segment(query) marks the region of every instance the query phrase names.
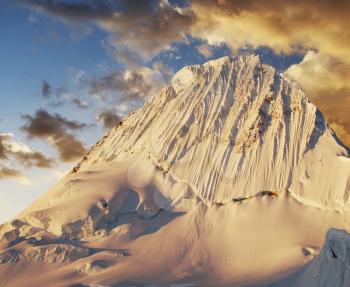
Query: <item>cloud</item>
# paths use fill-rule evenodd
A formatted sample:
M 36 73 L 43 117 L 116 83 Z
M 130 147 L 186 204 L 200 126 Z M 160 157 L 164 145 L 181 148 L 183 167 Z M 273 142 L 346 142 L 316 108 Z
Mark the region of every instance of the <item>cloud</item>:
M 319 52 L 309 51 L 305 56 L 302 62 L 292 66 L 285 72 L 290 76 L 302 84 L 305 89 L 317 93 L 314 97 L 319 96 L 323 93 L 331 90 L 334 91 L 340 91 L 344 89 L 350 89 L 350 84 L 349 80 L 350 76 L 350 63 L 347 63 L 336 57 Z
M 121 119 L 117 114 L 117 113 L 111 110 L 103 110 L 98 114 L 97 119 L 100 123 L 101 122 L 106 129 L 109 129 L 117 125 L 121 120 Z
M 147 97 L 154 94 L 170 80 L 174 73 L 174 72 L 169 66 L 158 60 L 151 63 L 146 66 L 141 57 L 134 51 L 124 47 L 116 49 L 107 42 L 109 41 L 103 41 L 103 44 L 106 50 L 120 63 L 124 66 L 125 70 L 114 70 L 110 71 L 103 76 L 95 77 L 84 82 L 88 84 L 90 94 L 102 100 L 106 100 L 114 96 L 118 105 L 127 104 L 132 108 L 135 106 L 135 102 L 141 103 Z
M 0 179 L 13 178 L 18 178 L 22 177 L 22 175 L 20 171 L 15 169 L 9 168 L 0 164 Z
M 146 57 L 156 54 L 162 49 L 175 41 L 180 41 L 187 32 L 194 20 L 194 15 L 190 9 L 173 5 L 166 0 L 158 1 L 150 0 L 140 1 L 136 0 L 120 1 L 110 1 L 106 0 L 94 1 L 80 1 L 70 2 L 55 0 L 22 0 L 18 2 L 30 7 L 35 10 L 47 13 L 67 21 L 78 23 L 84 22 L 93 23 L 112 33 L 111 42 L 115 47 L 124 46 L 137 51 Z
M 85 82 L 84 81 L 86 78 L 86 73 L 85 71 L 81 69 L 77 69 L 73 67 L 69 67 L 66 69 L 69 76 L 71 79 L 72 77 L 73 82 L 76 84 L 80 85 Z
M 75 121 L 72 121 L 65 118 L 58 114 L 51 114 L 44 109 L 40 109 L 32 116 L 27 114 L 21 117 L 27 122 L 20 128 L 26 133 L 29 138 L 39 138 L 46 141 L 58 150 L 60 159 L 65 162 L 69 162 L 78 158 L 85 154 L 86 150 L 82 142 L 81 142 L 72 134 L 68 131 L 74 132 L 79 131 L 85 128 L 86 124 Z
M 105 19 L 98 24 L 108 31 L 112 32 L 115 36 L 111 41 L 115 47 L 122 46 L 129 47 L 137 51 L 146 58 L 156 54 L 176 41 L 185 41 L 185 35 L 195 20 L 195 16 L 189 8 L 182 8 L 172 5 L 167 1 L 158 1 L 158 3 L 154 1 L 135 1 L 122 1 L 123 5 L 122 13 L 114 14 L 114 17 Z
M 61 106 L 68 102 L 80 109 L 87 109 L 89 106 L 87 102 L 82 100 L 78 97 L 73 94 L 64 86 L 59 87 L 54 89 L 46 80 L 42 80 L 41 93 L 44 98 L 50 99 L 48 106 L 56 108 Z M 68 68 L 68 71 L 73 78 L 74 83 L 80 85 L 82 88 L 87 81 L 85 78 L 87 74 L 82 70 L 76 70 L 73 68 Z
M 12 159 L 16 159 L 16 165 L 21 165 L 25 167 L 32 167 L 49 168 L 53 166 L 54 160 L 46 156 L 42 153 L 38 151 L 32 149 L 26 145 L 18 142 L 13 139 L 13 134 L 9 133 L 0 133 L 0 161 L 8 161 Z M 18 179 L 20 183 L 25 184 L 29 184 L 29 180 L 22 174 L 20 170 L 10 167 L 3 165 L 5 164 L 0 163 L 0 180 L 3 179 L 14 178 Z
M 350 32 L 348 28 L 348 12 L 350 8 L 350 2 L 345 0 L 334 1 L 328 0 L 323 1 L 309 0 L 290 0 L 284 1 L 274 0 L 263 2 L 256 0 L 234 0 L 230 1 L 222 0 L 193 0 L 186 6 L 181 7 L 171 4 L 166 0 L 155 1 L 151 0 L 139 1 L 135 0 L 113 1 L 104 0 L 98 1 L 79 1 L 69 2 L 61 0 L 20 0 L 19 2 L 36 10 L 41 11 L 68 21 L 82 23 L 93 23 L 111 33 L 110 41 L 117 48 L 122 47 L 134 50 L 145 56 L 153 55 L 175 42 L 186 41 L 186 34 L 208 40 L 209 44 L 226 42 L 235 50 L 250 44 L 255 47 L 268 46 L 276 51 L 291 52 L 316 48 L 331 55 L 336 54 L 343 57 L 347 57 L 349 52 Z
M 80 1 L 71 3 L 65 1 L 55 0 L 19 0 L 17 2 L 31 7 L 36 10 L 45 12 L 74 21 L 83 20 L 87 18 L 96 19 L 102 19 L 106 17 L 110 17 L 112 14 L 111 6 L 109 3 L 110 1 L 103 0 L 99 1 L 93 1 L 89 0 L 84 2 Z
M 41 93 L 43 97 L 48 98 L 50 97 L 52 93 L 52 89 L 50 84 L 45 80 L 42 81 L 41 89 Z
M 65 102 L 71 98 L 71 96 L 68 90 L 65 86 L 62 86 L 58 88 L 54 88 L 47 80 L 43 80 L 41 86 L 41 96 L 44 98 L 48 99 L 49 101 L 48 105 L 52 107 L 59 107 L 66 103 Z M 75 104 L 77 103 L 72 103 Z
M 118 116 L 123 116 L 140 107 L 145 99 L 159 91 L 169 80 L 173 73 L 172 69 L 163 63 L 157 61 L 153 63 L 151 68 L 143 66 L 134 67 L 134 70 L 128 69 L 124 71 L 113 70 L 101 77 L 94 77 L 85 82 L 90 95 L 98 99 L 109 106 L 106 107 L 115 106 Z M 110 108 L 106 108 L 107 111 Z
M 0 137 L 0 159 L 6 159 L 7 157 L 6 153 L 6 149 L 2 143 L 1 136 Z
M 310 0 L 306 1 L 298 0 L 280 1 L 274 0 L 266 2 L 248 0 L 250 1 L 194 0 L 192 4 L 192 8 L 198 19 L 191 32 L 212 42 L 225 42 L 230 44 L 232 48 L 239 48 L 248 44 L 257 47 L 267 45 L 277 51 L 291 52 L 306 49 L 316 48 L 325 52 L 346 56 L 348 50 L 347 46 L 350 40 L 347 21 L 347 12 L 350 7 L 350 1 L 321 1 Z
M 152 0 L 140 1 L 135 0 L 123 1 L 79 1 L 69 2 L 61 0 L 18 0 L 16 1 L 34 9 L 74 23 L 93 23 L 110 33 L 109 42 L 122 54 L 127 49 L 135 51 L 146 57 L 157 53 L 175 42 L 187 40 L 186 35 L 205 39 L 212 43 L 227 43 L 234 49 L 238 49 L 248 45 L 255 47 L 268 46 L 278 52 L 292 52 L 316 48 L 330 54 L 347 57 L 349 49 L 350 36 L 347 19 L 350 2 L 343 0 L 336 1 L 296 0 L 281 1 L 275 0 L 264 2 L 253 0 L 244 1 L 240 0 L 227 1 L 223 0 L 193 0 L 186 5 L 181 7 L 170 3 L 166 0 L 156 1 Z
M 340 138 L 348 147 L 350 146 L 350 142 L 349 123 L 346 127 L 336 122 L 331 122 L 331 126 L 335 132 L 339 139 Z
M 29 167 L 33 166 L 43 168 L 51 168 L 54 162 L 53 159 L 46 156 L 42 153 L 38 151 L 32 149 L 26 145 L 22 143 L 17 142 L 13 140 L 13 135 L 9 133 L 2 133 L 0 136 L 0 160 L 9 159 L 11 157 L 16 158 L 17 162 L 24 166 Z
M 318 52 L 310 51 L 306 55 L 301 63 L 292 66 L 284 73 L 289 77 L 299 82 L 306 91 L 309 98 L 320 108 L 339 137 L 346 145 L 350 146 L 350 84 L 349 80 L 350 76 L 350 64 L 344 62 L 335 57 L 324 54 Z
M 165 64 L 160 61 L 155 61 L 152 65 L 153 73 L 156 74 L 160 75 L 163 79 L 164 83 L 168 83 L 171 79 L 174 74 L 174 72 L 172 68 Z M 160 84 L 162 85 L 163 83 L 161 82 Z
M 126 47 L 118 46 L 119 47 L 114 46 L 112 42 L 111 43 L 111 38 L 102 41 L 102 47 L 117 61 L 122 64 L 126 67 L 133 70 L 136 70 L 141 65 L 139 64 L 143 62 L 143 58 L 136 52 L 131 50 Z
M 80 100 L 80 99 L 75 97 L 75 99 L 74 97 L 71 101 L 76 107 L 80 109 L 84 109 L 88 108 L 88 103 L 84 101 Z
M 36 151 L 35 151 L 28 153 L 24 152 L 14 153 L 15 157 L 19 160 L 19 162 L 26 166 L 34 166 L 42 168 L 51 168 L 53 164 L 54 160 L 50 158 L 48 158 L 40 152 Z
M 29 23 L 34 24 L 38 23 L 39 21 L 38 20 L 34 15 L 30 14 L 27 19 Z
M 119 92 L 122 96 L 120 101 L 135 100 L 140 99 L 146 97 L 149 93 L 152 87 L 147 81 L 144 74 L 128 70 L 124 72 L 122 72 L 115 70 L 107 75 L 100 78 L 94 77 L 89 83 L 89 94 L 97 96 L 100 98 L 106 98 L 109 92 Z
M 211 45 L 207 44 L 203 43 L 205 44 L 203 44 L 196 46 L 197 51 L 203 56 L 206 58 L 208 58 L 212 56 L 214 52 L 213 47 Z

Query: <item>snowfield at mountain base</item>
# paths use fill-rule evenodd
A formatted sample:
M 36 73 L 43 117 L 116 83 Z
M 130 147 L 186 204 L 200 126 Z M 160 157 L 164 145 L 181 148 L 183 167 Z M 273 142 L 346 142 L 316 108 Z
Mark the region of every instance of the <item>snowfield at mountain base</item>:
M 142 108 L 132 113 L 93 146 L 80 163 L 54 187 L 11 221 L 0 226 L 0 286 L 204 286 L 345 287 L 350 285 L 350 234 L 350 165 L 349 150 L 341 144 L 319 110 L 309 101 L 300 87 L 270 66 L 261 64 L 258 56 L 223 57 L 203 64 L 185 67 L 176 73 L 169 85 L 147 101 Z

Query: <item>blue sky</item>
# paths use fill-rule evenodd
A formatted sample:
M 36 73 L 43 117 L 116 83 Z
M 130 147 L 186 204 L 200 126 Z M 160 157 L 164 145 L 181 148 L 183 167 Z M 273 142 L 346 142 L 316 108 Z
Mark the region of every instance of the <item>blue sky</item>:
M 107 35 L 99 29 L 92 29 L 89 35 L 80 39 L 72 39 L 75 33 L 79 33 L 79 27 L 72 27 L 54 19 L 5 2 L 0 2 L 0 32 L 2 40 L 0 58 L 0 98 L 2 104 L 0 110 L 0 133 L 12 133 L 17 141 L 22 142 L 52 157 L 56 156 L 55 150 L 46 143 L 39 139 L 28 140 L 26 136 L 19 128 L 23 125 L 22 114 L 32 114 L 39 108 L 45 108 L 61 114 L 71 119 L 75 119 L 83 122 L 94 123 L 96 116 L 93 111 L 77 110 L 70 106 L 64 106 L 56 108 L 49 107 L 49 102 L 41 96 L 41 85 L 43 80 L 47 80 L 54 89 L 64 86 L 70 88 L 73 92 L 77 92 L 77 86 L 72 78 L 72 71 L 83 71 L 88 75 L 102 74 L 101 64 L 111 68 L 117 66 L 105 49 L 101 46 L 101 42 Z M 60 163 L 51 169 L 32 168 L 23 172 L 26 177 L 30 178 L 30 183 L 24 183 L 15 178 L 4 179 L 0 180 L 0 190 L 2 194 L 0 204 L 0 222 L 14 215 L 30 203 L 33 199 L 53 185 L 57 181 L 60 174 L 70 168 L 74 162 L 64 164 Z M 99 126 L 90 128 L 78 137 L 88 146 L 94 143 L 105 131 Z
M 12 217 L 49 188 L 78 161 L 80 156 L 76 154 L 68 160 L 61 160 L 55 134 L 45 136 L 36 134 L 22 127 L 31 123 L 24 115 L 34 118 L 39 109 L 46 111 L 52 120 L 74 121 L 86 126 L 70 131 L 64 123 L 57 133 L 64 138 L 70 135 L 86 149 L 98 140 L 108 129 L 105 110 L 116 120 L 141 104 L 149 96 L 166 82 L 171 75 L 185 65 L 199 64 L 208 60 L 228 55 L 237 55 L 245 53 L 256 53 L 260 55 L 262 62 L 272 65 L 281 72 L 296 64 L 301 63 L 308 52 L 320 47 L 310 47 L 292 50 L 286 46 L 277 44 L 270 39 L 256 41 L 248 38 L 232 43 L 232 35 L 217 42 L 212 40 L 213 36 L 221 35 L 220 27 L 213 28 L 212 34 L 198 30 L 194 22 L 192 9 L 187 1 L 144 1 L 152 3 L 151 15 L 143 14 L 136 7 L 138 2 L 132 1 L 124 7 L 126 16 L 116 23 L 111 20 L 110 11 L 100 7 L 94 7 L 87 12 L 83 9 L 77 13 L 73 6 L 80 1 L 0 1 L 0 34 L 1 38 L 0 55 L 0 134 L 12 134 L 5 139 L 8 149 L 17 144 L 28 147 L 32 151 L 39 151 L 44 157 L 54 159 L 54 163 L 48 168 L 41 168 L 32 162 L 24 164 L 18 162 L 19 154 L 9 150 L 8 156 L 0 160 L 0 165 L 20 172 L 14 176 L 0 176 L 0 223 Z M 158 26 L 151 25 L 156 17 L 166 22 L 169 17 L 173 17 L 175 24 L 169 25 L 156 33 Z M 145 29 L 141 29 L 139 24 L 130 20 L 130 15 L 146 23 Z M 127 79 L 130 74 L 134 76 L 139 86 L 133 87 Z M 43 96 L 43 81 L 49 85 L 49 96 Z M 59 11 L 52 3 L 67 4 Z M 238 40 L 242 37 L 234 29 Z M 150 42 L 160 43 L 152 46 Z M 79 108 L 76 101 L 82 104 Z M 111 1 L 117 3 L 124 1 Z

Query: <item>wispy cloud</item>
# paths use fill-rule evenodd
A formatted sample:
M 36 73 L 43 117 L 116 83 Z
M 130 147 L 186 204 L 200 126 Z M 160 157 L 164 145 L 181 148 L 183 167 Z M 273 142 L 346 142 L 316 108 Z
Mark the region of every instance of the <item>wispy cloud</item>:
M 30 14 L 27 19 L 29 23 L 34 24 L 38 23 L 39 22 L 37 18 L 32 14 Z

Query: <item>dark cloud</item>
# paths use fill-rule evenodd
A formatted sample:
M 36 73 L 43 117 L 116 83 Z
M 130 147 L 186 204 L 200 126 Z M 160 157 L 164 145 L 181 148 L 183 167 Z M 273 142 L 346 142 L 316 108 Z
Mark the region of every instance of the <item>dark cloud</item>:
M 89 85 L 89 93 L 92 95 L 102 95 L 103 99 L 103 95 L 109 92 L 117 92 L 122 94 L 121 101 L 135 100 L 143 98 L 148 95 L 152 87 L 141 73 L 139 73 L 132 71 L 121 72 L 116 70 L 103 77 L 99 78 L 94 78 L 90 80 Z
M 26 132 L 29 137 L 36 137 L 41 138 L 59 134 L 64 133 L 65 129 L 74 130 L 81 130 L 87 126 L 82 123 L 76 121 L 72 121 L 65 118 L 58 114 L 51 114 L 43 109 L 39 109 L 34 116 L 28 115 L 23 115 L 22 118 L 28 122 L 21 128 Z
M 69 162 L 78 159 L 86 153 L 86 149 L 82 143 L 75 136 L 71 134 L 66 133 L 64 134 L 59 136 L 54 137 L 54 145 L 57 149 L 59 153 L 60 158 L 65 162 Z
M 52 93 L 52 89 L 50 84 L 45 80 L 42 81 L 41 89 L 41 93 L 43 97 L 48 98 L 50 97 Z
M 104 110 L 100 112 L 97 117 L 97 120 L 101 122 L 106 129 L 109 129 L 115 126 L 119 123 L 120 123 L 121 119 L 114 111 L 110 110 Z
M 19 162 L 25 166 L 34 166 L 42 168 L 50 168 L 53 166 L 54 160 L 45 156 L 45 155 L 40 152 L 36 151 L 30 153 L 20 152 L 13 153 L 13 155 L 17 158 Z
M 22 175 L 20 171 L 18 170 L 6 167 L 7 166 L 0 165 L 0 179 L 12 178 L 21 177 L 22 177 Z
M 51 114 L 44 109 L 40 109 L 33 116 L 29 115 L 23 115 L 22 118 L 27 122 L 22 128 L 29 138 L 39 138 L 45 140 L 57 149 L 60 159 L 66 162 L 74 160 L 82 156 L 86 151 L 84 146 L 74 135 L 69 132 L 79 131 L 85 128 L 86 124 L 75 121 L 72 121 L 65 118 L 58 114 Z

